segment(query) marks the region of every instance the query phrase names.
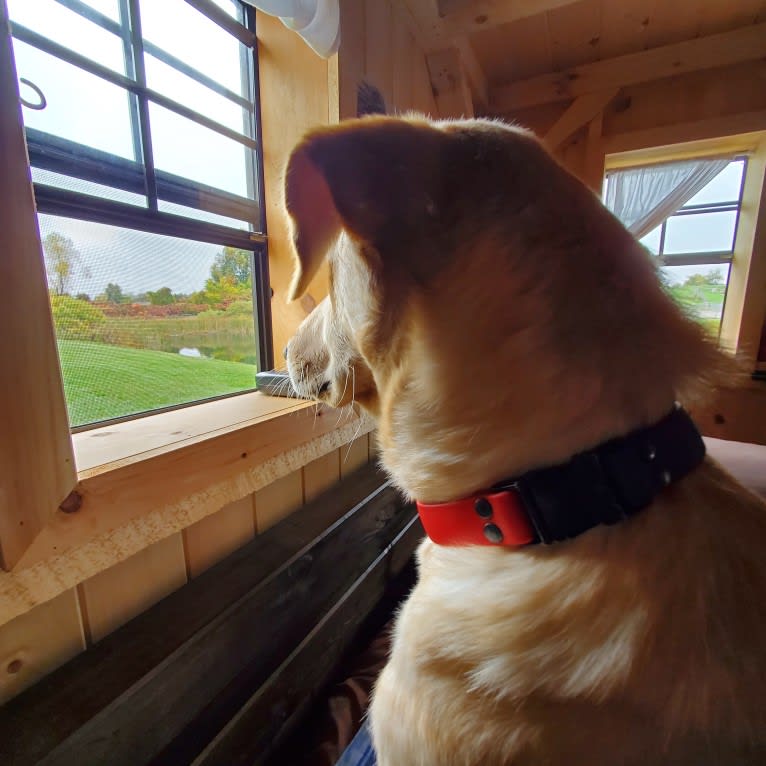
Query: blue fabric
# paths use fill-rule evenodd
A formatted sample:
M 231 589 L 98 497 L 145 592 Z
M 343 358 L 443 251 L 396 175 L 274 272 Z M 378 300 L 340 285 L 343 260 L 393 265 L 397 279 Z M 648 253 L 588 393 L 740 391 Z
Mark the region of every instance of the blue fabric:
M 366 721 L 344 752 L 336 766 L 376 766 L 376 758 L 371 739 L 369 728 Z

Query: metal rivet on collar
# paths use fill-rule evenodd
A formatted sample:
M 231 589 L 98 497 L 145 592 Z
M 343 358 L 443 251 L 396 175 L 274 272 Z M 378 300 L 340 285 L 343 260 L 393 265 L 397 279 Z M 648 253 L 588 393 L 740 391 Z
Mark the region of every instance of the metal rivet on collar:
M 653 444 L 649 443 L 646 448 L 645 458 L 649 461 L 653 461 L 656 457 L 656 448 Z
M 503 534 L 501 530 L 496 524 L 489 523 L 484 526 L 483 531 L 485 538 L 492 543 L 500 543 L 503 539 Z
M 670 471 L 666 470 L 662 472 L 661 477 L 663 484 L 667 486 L 671 483 L 672 479 L 672 477 Z
M 493 509 L 490 501 L 485 498 L 478 498 L 475 502 L 474 506 L 477 514 L 482 518 L 490 518 L 493 513 Z

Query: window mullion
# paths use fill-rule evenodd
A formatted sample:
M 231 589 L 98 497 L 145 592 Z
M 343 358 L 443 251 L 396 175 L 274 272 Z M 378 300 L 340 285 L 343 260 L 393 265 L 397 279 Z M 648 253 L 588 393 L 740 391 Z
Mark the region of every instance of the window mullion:
M 127 0 L 120 0 L 119 4 L 120 22 L 120 35 L 122 43 L 126 77 L 135 81 L 136 75 L 130 32 L 130 15 Z M 129 109 L 134 157 L 134 161 L 144 164 L 141 137 L 139 111 L 138 104 L 135 94 L 128 92 Z
M 158 210 L 158 197 L 156 177 L 151 139 L 151 131 L 148 99 L 146 95 L 147 84 L 140 17 L 139 0 L 120 0 L 121 4 L 127 5 L 130 27 L 130 34 L 131 52 L 134 70 L 135 80 L 140 89 L 136 96 L 140 137 L 145 173 L 147 202 L 150 210 Z

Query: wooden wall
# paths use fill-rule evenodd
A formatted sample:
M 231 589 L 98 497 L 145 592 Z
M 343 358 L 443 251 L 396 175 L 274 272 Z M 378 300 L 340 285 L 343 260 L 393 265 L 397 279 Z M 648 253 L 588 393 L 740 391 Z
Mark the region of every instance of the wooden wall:
M 358 438 L 239 501 L 230 504 L 199 522 L 157 543 L 0 627 L 0 705 L 54 669 L 155 603 L 297 509 L 336 482 L 375 458 L 374 437 L 371 433 Z

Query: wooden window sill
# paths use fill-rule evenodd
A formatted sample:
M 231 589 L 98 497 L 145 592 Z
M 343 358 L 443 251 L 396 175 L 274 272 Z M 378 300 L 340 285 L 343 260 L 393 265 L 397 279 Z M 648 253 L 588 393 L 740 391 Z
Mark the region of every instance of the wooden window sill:
M 372 430 L 373 420 L 348 408 L 338 411 L 306 401 L 272 397 L 254 392 L 75 434 L 73 439 L 78 468 L 78 484 L 67 504 L 71 512 L 57 511 L 10 572 L 0 572 L 0 624 L 51 598 L 242 498 Z

